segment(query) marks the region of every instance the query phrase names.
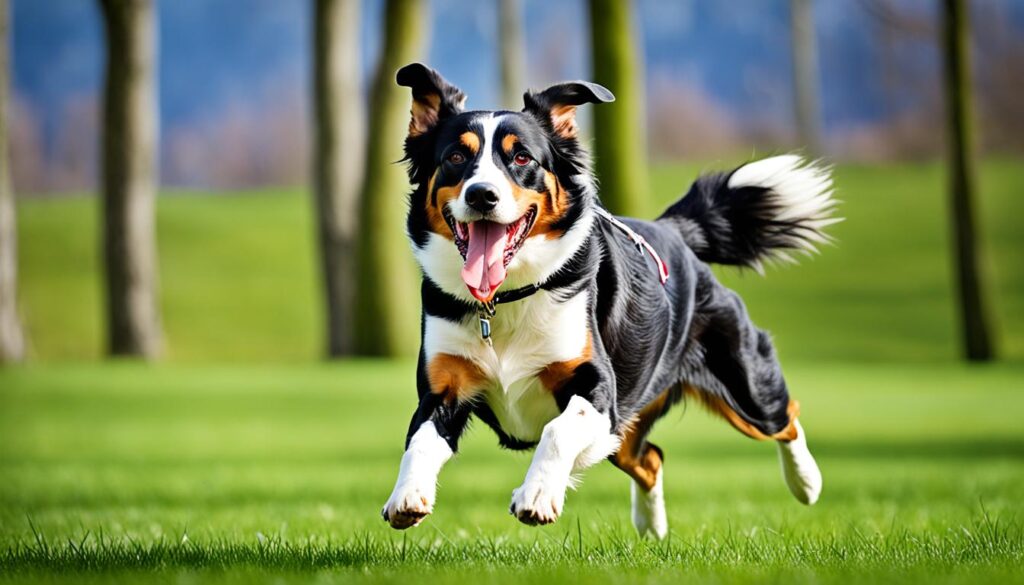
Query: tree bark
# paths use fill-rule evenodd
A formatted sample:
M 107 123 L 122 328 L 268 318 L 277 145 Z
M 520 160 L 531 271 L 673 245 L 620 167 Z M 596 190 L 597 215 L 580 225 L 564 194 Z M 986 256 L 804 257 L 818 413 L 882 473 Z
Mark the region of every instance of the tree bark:
M 363 103 L 360 63 L 360 0 L 315 0 L 314 37 L 314 189 L 325 306 L 327 315 L 326 352 L 328 357 L 340 357 L 354 353 L 355 289 L 357 277 L 356 231 L 359 210 L 358 199 L 364 164 L 365 115 Z
M 520 111 L 523 106 L 523 95 L 526 89 L 524 79 L 525 63 L 525 46 L 522 27 L 522 5 L 520 0 L 499 0 L 499 34 L 501 65 L 501 80 L 502 102 L 503 107 L 512 111 Z
M 811 155 L 821 155 L 821 136 L 818 57 L 813 15 L 812 0 L 790 0 L 791 16 L 791 33 L 795 112 L 799 137 L 801 143 Z
M 648 194 L 648 182 L 644 133 L 643 64 L 637 56 L 637 44 L 634 38 L 633 2 L 626 0 L 589 0 L 593 77 L 594 81 L 608 88 L 617 97 L 615 102 L 594 107 L 594 140 L 595 170 L 601 186 L 600 195 L 603 202 L 614 214 L 640 216 L 645 210 Z
M 421 51 L 421 26 L 426 17 L 421 0 L 387 0 L 385 4 L 383 48 L 371 91 L 369 126 L 372 130 L 368 135 L 365 170 L 360 200 L 359 265 L 356 324 L 356 350 L 361 355 L 389 356 L 413 354 L 418 343 L 416 328 L 419 293 L 405 232 L 405 215 L 407 208 L 408 180 L 401 166 L 395 163 L 402 158 L 402 144 L 406 135 L 410 99 L 407 91 L 396 84 L 395 73 L 402 66 L 415 60 Z
M 971 74 L 970 69 L 968 11 L 963 0 L 944 0 L 943 36 L 949 136 L 950 197 L 956 279 L 965 355 L 969 361 L 990 361 L 995 353 L 990 334 L 984 280 L 979 260 L 974 202 L 976 190 L 975 148 L 971 115 Z
M 18 313 L 17 294 L 17 228 L 16 207 L 10 173 L 10 161 L 8 149 L 8 112 L 10 61 L 10 11 L 7 0 L 0 0 L 0 363 L 19 362 L 25 357 L 25 340 Z
M 151 0 L 100 0 L 106 31 L 107 62 L 103 101 L 102 186 L 104 214 L 103 244 L 105 265 L 108 350 L 112 355 L 154 358 L 161 353 L 163 341 L 162 327 L 158 304 L 158 279 L 155 237 L 156 157 L 157 123 L 154 72 L 155 51 L 153 6 Z

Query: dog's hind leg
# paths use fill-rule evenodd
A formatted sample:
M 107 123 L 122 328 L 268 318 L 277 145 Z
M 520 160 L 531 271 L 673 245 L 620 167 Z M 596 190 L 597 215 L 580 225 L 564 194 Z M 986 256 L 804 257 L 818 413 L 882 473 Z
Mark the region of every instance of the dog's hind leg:
M 660 540 L 668 535 L 668 523 L 665 505 L 663 482 L 664 469 L 662 451 L 654 444 L 645 441 L 643 453 L 640 457 L 621 457 L 617 454 L 612 461 L 631 476 L 631 519 L 638 533 L 642 536 L 650 536 Z
M 659 468 L 656 473 L 654 484 L 648 489 L 645 485 L 635 481 L 631 484 L 631 519 L 638 533 L 642 536 L 650 536 L 660 540 L 665 538 L 668 533 L 668 522 L 665 505 L 663 482 L 663 468 Z
M 668 533 L 668 524 L 665 506 L 663 482 L 664 457 L 661 449 L 645 439 L 654 423 L 667 409 L 668 391 L 653 401 L 640 412 L 624 434 L 618 451 L 610 457 L 611 462 L 631 476 L 631 519 L 640 536 L 652 536 L 657 539 L 663 539 Z
M 812 505 L 818 500 L 822 487 L 822 476 L 815 460 L 807 446 L 806 436 L 798 420 L 794 418 L 791 424 L 795 432 L 795 438 L 790 440 L 778 439 L 777 444 L 784 478 L 792 494 L 803 504 Z
M 799 402 L 791 400 L 769 335 L 753 325 L 739 296 L 714 281 L 706 281 L 698 309 L 701 319 L 701 330 L 696 332 L 689 356 L 692 365 L 684 394 L 697 398 L 712 411 L 720 415 L 742 433 L 759 440 L 773 439 L 777 441 L 784 478 L 791 492 L 802 503 L 809 505 L 816 503 L 822 488 L 822 476 L 807 446 L 806 436 L 798 420 Z M 698 357 L 699 365 L 693 363 Z

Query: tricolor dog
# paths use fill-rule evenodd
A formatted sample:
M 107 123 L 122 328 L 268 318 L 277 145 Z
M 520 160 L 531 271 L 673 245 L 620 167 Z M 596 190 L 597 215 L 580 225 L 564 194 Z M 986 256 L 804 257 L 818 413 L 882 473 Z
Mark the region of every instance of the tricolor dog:
M 412 89 L 412 109 L 405 151 L 412 188 L 407 230 L 422 273 L 422 341 L 417 374 L 418 404 L 410 425 L 396 484 L 382 515 L 395 529 L 415 526 L 433 511 L 438 473 L 454 453 L 471 416 L 491 426 L 503 447 L 536 451 L 522 484 L 512 492 L 510 513 L 526 524 L 548 524 L 560 517 L 573 474 L 607 458 L 632 478 L 632 518 L 638 532 L 664 538 L 668 529 L 664 505 L 662 449 L 646 440 L 652 425 L 680 400 L 697 400 L 751 438 L 776 440 L 787 485 L 799 502 L 814 504 L 823 485 L 768 334 L 753 325 L 739 296 L 716 281 L 708 262 L 761 268 L 763 261 L 811 251 L 828 239 L 822 229 L 836 221 L 829 172 L 792 155 L 763 159 L 727 172 L 699 177 L 685 196 L 653 221 L 612 217 L 603 207 L 578 135 L 577 106 L 614 101 L 611 91 L 590 82 L 569 82 L 525 94 L 523 111 L 465 111 L 463 92 L 420 63 L 400 69 L 396 82 Z

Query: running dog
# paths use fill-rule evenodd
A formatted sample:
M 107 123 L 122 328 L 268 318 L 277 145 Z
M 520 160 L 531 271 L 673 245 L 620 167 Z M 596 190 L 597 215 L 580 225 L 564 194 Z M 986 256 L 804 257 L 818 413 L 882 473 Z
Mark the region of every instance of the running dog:
M 613 102 L 612 92 L 597 84 L 577 81 L 525 93 L 523 111 L 465 111 L 465 93 L 422 64 L 410 64 L 397 72 L 397 84 L 411 88 L 412 107 L 404 154 L 412 189 L 406 229 L 423 275 L 421 345 L 417 370 L 418 403 L 409 428 L 397 483 L 381 514 L 399 530 L 416 525 L 433 511 L 438 473 L 455 452 L 471 416 L 489 425 L 504 448 L 536 450 L 523 482 L 512 494 L 510 513 L 526 524 L 548 524 L 558 519 L 574 474 L 606 458 L 632 478 L 632 518 L 637 531 L 662 539 L 668 531 L 664 502 L 662 450 L 646 439 L 655 422 L 680 400 L 695 399 L 751 438 L 776 440 L 787 485 L 799 502 L 814 504 L 823 481 L 798 419 L 799 404 L 790 398 L 769 334 L 753 325 L 739 296 L 716 281 L 708 263 L 760 268 L 766 260 L 791 259 L 791 252 L 811 252 L 829 239 L 822 229 L 837 221 L 829 171 L 794 155 L 776 156 L 698 178 L 687 194 L 652 222 L 611 216 L 602 206 L 575 118 L 578 105 Z

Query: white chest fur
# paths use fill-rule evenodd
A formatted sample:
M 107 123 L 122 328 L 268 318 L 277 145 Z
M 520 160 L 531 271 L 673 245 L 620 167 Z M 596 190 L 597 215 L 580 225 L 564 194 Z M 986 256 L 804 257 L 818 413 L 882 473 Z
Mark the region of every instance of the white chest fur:
M 543 426 L 559 414 L 556 403 L 551 393 L 537 377 L 549 364 L 575 359 L 582 355 L 588 343 L 587 320 L 588 293 L 584 291 L 567 301 L 560 301 L 547 291 L 540 291 L 523 300 L 498 306 L 497 313 L 491 321 L 493 347 L 481 339 L 476 315 L 457 323 L 428 315 L 426 320 L 424 342 L 427 360 L 443 353 L 467 358 L 480 367 L 488 382 L 477 397 L 486 400 L 506 434 L 521 440 L 534 441 L 539 440 Z

